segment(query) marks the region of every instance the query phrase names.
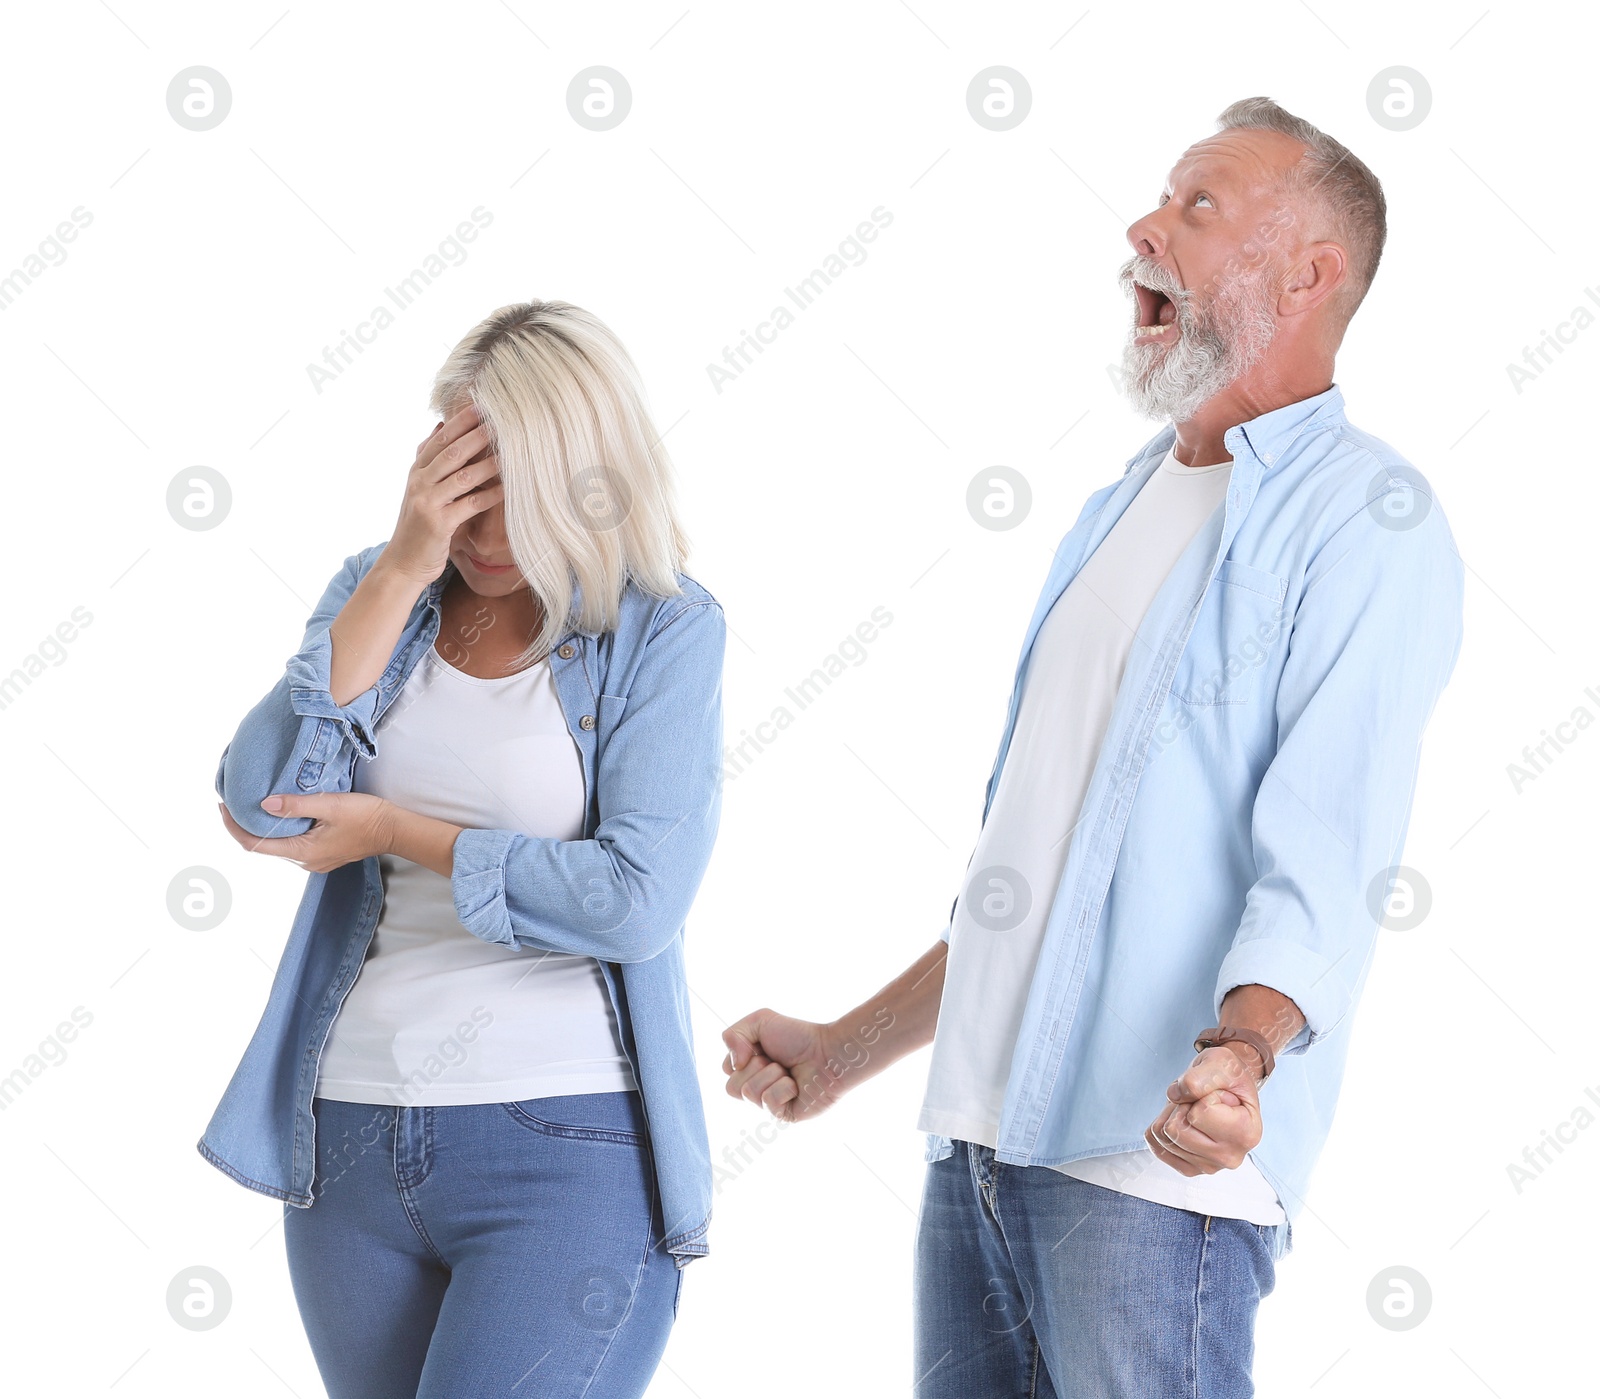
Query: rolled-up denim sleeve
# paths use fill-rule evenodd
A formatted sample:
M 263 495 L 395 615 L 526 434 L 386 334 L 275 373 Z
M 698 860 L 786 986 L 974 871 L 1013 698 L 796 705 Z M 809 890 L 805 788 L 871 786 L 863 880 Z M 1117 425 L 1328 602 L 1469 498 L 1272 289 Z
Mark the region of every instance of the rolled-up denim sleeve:
M 1462 638 L 1463 567 L 1444 517 L 1434 501 L 1412 500 L 1429 508 L 1414 525 L 1395 528 L 1403 513 L 1383 517 L 1385 499 L 1415 486 L 1392 479 L 1386 491 L 1336 531 L 1311 562 L 1294 618 L 1276 700 L 1278 742 L 1253 804 L 1251 836 L 1256 872 L 1234 940 L 1220 967 L 1215 989 L 1215 1013 L 1232 987 L 1259 982 L 1292 999 L 1307 1021 L 1282 1052 L 1303 1053 L 1350 1014 L 1364 982 L 1387 892 L 1386 873 L 1400 858 L 1409 821 L 1424 729 L 1456 662 Z
M 694 601 L 676 610 L 649 639 L 626 697 L 601 695 L 599 705 L 622 705 L 596 759 L 597 826 L 588 840 L 557 840 L 501 829 L 463 829 L 453 844 L 452 892 L 458 918 L 475 937 L 509 946 L 578 954 L 616 962 L 646 961 L 662 952 L 682 928 L 709 861 L 720 817 L 722 762 L 721 679 L 726 630 L 721 608 L 713 601 Z
M 370 555 L 384 546 L 376 545 L 348 557 L 326 588 L 307 623 L 299 651 L 289 658 L 278 682 L 246 715 L 219 758 L 214 788 L 237 823 L 258 836 L 291 836 L 304 833 L 313 824 L 307 817 L 276 817 L 260 809 L 261 800 L 272 793 L 347 791 L 354 753 L 377 755 L 372 733 L 379 688 L 376 683 L 345 706 L 333 703 L 330 681 L 331 625 L 353 592 Z

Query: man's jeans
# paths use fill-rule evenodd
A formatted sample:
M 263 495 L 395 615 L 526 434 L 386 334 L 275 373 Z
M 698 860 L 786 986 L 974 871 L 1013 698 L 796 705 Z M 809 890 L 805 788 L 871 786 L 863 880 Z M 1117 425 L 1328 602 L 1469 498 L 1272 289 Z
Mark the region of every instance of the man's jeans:
M 915 1254 L 915 1399 L 1250 1399 L 1254 1323 L 1258 1302 L 1274 1287 L 1275 1261 L 1288 1251 L 1289 1227 L 1208 1216 L 1129 1196 L 1046 1167 L 997 1163 L 992 1148 L 956 1140 L 952 1155 L 929 1165 L 919 1215 Z

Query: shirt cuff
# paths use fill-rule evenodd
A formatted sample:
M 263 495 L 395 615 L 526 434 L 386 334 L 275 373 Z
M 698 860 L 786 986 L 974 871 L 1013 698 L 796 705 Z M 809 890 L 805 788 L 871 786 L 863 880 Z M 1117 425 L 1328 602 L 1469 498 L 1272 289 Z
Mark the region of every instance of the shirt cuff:
M 518 948 L 506 902 L 504 874 L 504 861 L 517 833 L 507 830 L 464 827 L 455 838 L 452 859 L 452 896 L 458 918 L 466 929 L 481 940 Z
M 1224 958 L 1216 983 L 1214 1005 L 1218 1025 L 1222 1023 L 1222 1004 L 1229 991 L 1238 986 L 1261 983 L 1293 1001 L 1305 1018 L 1305 1024 L 1277 1054 L 1303 1053 L 1336 1026 L 1347 1011 L 1342 986 L 1329 975 L 1334 965 L 1297 943 L 1281 938 L 1256 938 L 1235 945 Z
M 331 631 L 324 627 L 287 663 L 286 671 L 291 709 L 299 716 L 331 720 L 337 725 L 345 739 L 369 759 L 378 755 L 372 732 L 379 691 L 377 682 L 344 706 L 336 704 L 331 697 Z

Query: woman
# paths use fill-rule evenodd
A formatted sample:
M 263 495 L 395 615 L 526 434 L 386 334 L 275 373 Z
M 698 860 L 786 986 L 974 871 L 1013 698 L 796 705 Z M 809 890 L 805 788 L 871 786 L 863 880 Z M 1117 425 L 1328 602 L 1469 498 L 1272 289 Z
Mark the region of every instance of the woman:
M 685 545 L 672 502 L 670 471 L 627 352 L 598 319 L 567 303 L 537 301 L 501 308 L 461 340 L 436 378 L 430 405 L 444 417 L 417 450 L 392 538 L 349 557 L 312 615 L 300 650 L 224 751 L 216 780 L 226 826 L 246 848 L 290 859 L 311 873 L 261 1021 L 198 1149 L 240 1183 L 283 1200 L 291 1282 L 331 1399 L 582 1392 L 594 1397 L 642 1394 L 676 1317 L 683 1266 L 704 1252 L 712 1172 L 691 1048 L 682 945 L 684 920 L 709 858 L 720 812 L 722 615 L 715 598 L 681 572 Z

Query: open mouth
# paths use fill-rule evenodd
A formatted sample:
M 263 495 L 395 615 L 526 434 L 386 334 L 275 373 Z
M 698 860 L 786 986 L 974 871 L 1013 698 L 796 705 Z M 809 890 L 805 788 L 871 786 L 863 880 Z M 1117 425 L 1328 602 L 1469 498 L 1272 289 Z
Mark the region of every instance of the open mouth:
M 1156 289 L 1134 282 L 1134 289 L 1137 306 L 1135 341 L 1147 340 L 1154 341 L 1172 338 L 1169 334 L 1169 326 L 1176 332 L 1177 308 L 1166 294 Z

